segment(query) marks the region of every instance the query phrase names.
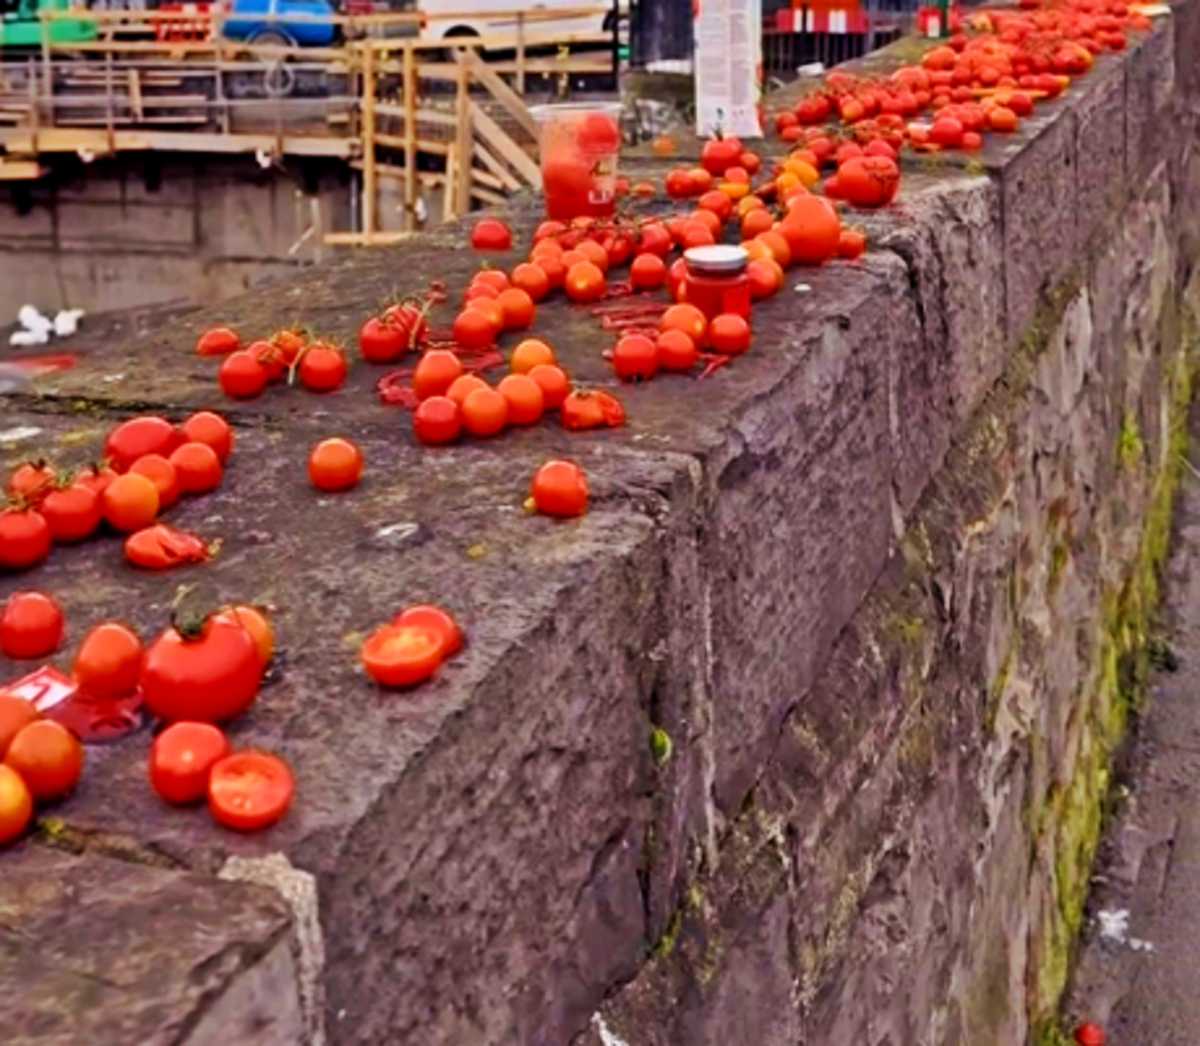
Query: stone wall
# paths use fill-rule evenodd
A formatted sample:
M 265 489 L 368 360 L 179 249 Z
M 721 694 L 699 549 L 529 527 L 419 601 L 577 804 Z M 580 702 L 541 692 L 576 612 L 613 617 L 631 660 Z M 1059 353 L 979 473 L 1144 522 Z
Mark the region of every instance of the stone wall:
M 667 379 L 623 391 L 631 422 L 622 432 L 571 436 L 552 426 L 433 453 L 413 445 L 397 415 L 373 402 L 371 369 L 357 367 L 346 392 L 317 402 L 294 392 L 230 407 L 240 445 L 225 488 L 178 519 L 227 542 L 204 576 L 227 598 L 264 598 L 278 606 L 284 661 L 236 736 L 283 751 L 301 782 L 296 808 L 271 833 L 242 840 L 215 831 L 203 815 L 166 811 L 148 793 L 138 739 L 91 752 L 84 789 L 21 855 L 46 862 L 64 845 L 92 861 L 131 860 L 209 890 L 213 875 L 246 880 L 221 934 L 243 934 L 237 915 L 273 883 L 292 904 L 294 992 L 277 991 L 278 1007 L 312 1042 L 612 1046 L 1006 1043 L 1051 1038 L 1105 799 L 1108 760 L 1137 696 L 1164 547 L 1200 313 L 1199 7 L 1184 3 L 1119 58 L 1110 58 L 1014 137 L 966 165 L 926 164 L 908 172 L 899 206 L 869 219 L 872 248 L 863 265 L 828 265 L 755 311 L 755 350 L 701 386 Z M 141 344 L 101 346 L 78 367 L 4 399 L 5 418 L 68 447 L 99 437 L 109 420 L 149 407 L 177 413 L 213 402 L 212 374 L 189 353 L 197 330 L 219 320 L 256 333 L 303 318 L 346 339 L 405 271 L 463 281 L 476 264 L 452 228 L 397 250 L 358 256 L 268 294 L 236 300 Z M 369 626 L 420 599 L 446 603 L 465 624 L 470 645 L 435 683 L 410 697 L 381 697 L 364 685 L 349 653 Z M 73 621 L 107 613 L 155 628 L 170 594 L 114 565 L 60 556 L 22 582 L 61 592 Z M 549 455 L 576 457 L 592 478 L 593 509 L 576 525 L 526 518 L 518 510 L 532 470 Z M 302 482 L 303 449 L 335 428 L 364 446 L 369 480 L 352 498 L 315 500 Z M 611 381 L 592 316 L 548 305 L 537 321 L 581 382 Z M 223 1004 L 250 1028 L 262 990 L 175 994 L 197 1029 Z M 266 919 L 237 967 L 272 985 L 285 967 Z M 39 1043 L 34 1002 L 14 1017 L 18 1043 Z M 18 929 L 28 903 L 0 887 Z

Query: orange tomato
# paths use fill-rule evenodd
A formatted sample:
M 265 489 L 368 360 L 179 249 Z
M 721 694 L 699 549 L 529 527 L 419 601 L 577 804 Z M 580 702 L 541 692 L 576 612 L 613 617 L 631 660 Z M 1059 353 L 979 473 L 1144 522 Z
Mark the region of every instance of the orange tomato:
M 495 315 L 484 312 L 480 304 L 483 299 L 474 299 L 454 320 L 452 330 L 454 341 L 463 347 L 469 349 L 483 349 L 492 345 L 503 324 L 503 317 L 500 313 L 500 323 L 495 322 Z
M 818 265 L 835 255 L 840 241 L 841 222 L 831 204 L 817 196 L 801 197 L 793 202 L 786 217 L 780 226 L 780 231 L 787 241 L 796 262 L 807 265 Z
M 26 726 L 39 719 L 40 715 L 31 702 L 12 694 L 0 693 L 0 760 L 1 762 L 14 737 Z
M 534 303 L 541 301 L 549 292 L 551 288 L 550 280 L 546 272 L 540 265 L 533 262 L 526 262 L 518 265 L 513 269 L 511 280 L 513 287 L 523 290 Z
M 83 748 L 76 737 L 60 724 L 51 720 L 39 720 L 24 727 L 10 743 L 4 762 L 21 776 L 33 798 L 43 801 L 58 799 L 70 793 L 76 785 L 82 773 L 84 758 Z
M 440 632 L 425 624 L 398 624 L 392 623 L 381 627 L 371 634 L 362 645 L 360 655 L 364 668 L 375 682 L 385 687 L 410 687 L 430 679 L 445 657 L 445 640 Z
M 22 836 L 33 818 L 33 801 L 31 793 L 20 775 L 8 766 L 0 765 L 0 846 L 6 845 Z
M 561 406 L 571 390 L 571 383 L 564 371 L 554 364 L 541 363 L 532 367 L 527 373 L 542 389 L 544 406 L 546 410 L 556 409 Z
M 463 372 L 463 367 L 456 354 L 449 350 L 433 349 L 424 353 L 415 370 L 413 377 L 413 390 L 420 401 L 432 396 L 444 395 L 451 385 Z
M 630 283 L 636 289 L 654 289 L 662 286 L 666 279 L 667 269 L 665 262 L 657 254 L 643 253 L 635 256 L 630 269 Z
M 767 246 L 776 262 L 782 267 L 786 268 L 792 262 L 792 253 L 788 241 L 781 232 L 772 229 L 757 236 L 756 240 Z
M 510 362 L 511 372 L 520 374 L 530 372 L 534 367 L 544 364 L 554 364 L 556 360 L 554 351 L 545 341 L 534 338 L 527 338 L 518 344 L 514 350 Z
M 584 259 L 593 263 L 602 273 L 608 270 L 610 263 L 609 252 L 600 244 L 593 240 L 584 239 L 575 249 Z
M 114 622 L 107 622 L 93 628 L 85 638 L 76 655 L 73 666 L 73 675 L 81 690 L 90 696 L 101 698 L 111 698 L 127 695 L 137 688 L 144 655 L 143 646 L 136 633 L 124 625 Z
M 502 432 L 508 422 L 509 411 L 507 398 L 495 389 L 486 387 L 481 389 L 476 389 L 467 396 L 461 408 L 462 424 L 466 431 L 478 437 L 490 437 Z
M 770 231 L 775 223 L 771 212 L 764 207 L 759 207 L 749 211 L 742 219 L 741 232 L 743 239 L 753 239 L 762 233 Z
M 589 261 L 580 261 L 568 268 L 565 284 L 565 288 L 568 298 L 577 303 L 590 303 L 598 301 L 603 298 L 606 291 L 606 283 L 604 274 L 599 267 Z
M 507 402 L 507 422 L 516 425 L 528 425 L 539 421 L 545 411 L 545 401 L 543 392 L 539 383 L 527 374 L 510 374 L 502 379 L 497 386 L 497 390 Z
M 489 387 L 486 381 L 475 374 L 463 374 L 456 378 L 445 393 L 446 397 L 451 400 L 460 408 L 468 395 L 477 388 L 485 388 Z
M 751 260 L 747 267 L 747 274 L 750 280 L 751 296 L 753 300 L 761 300 L 776 294 L 783 284 L 783 271 L 773 259 L 760 259 Z
M 581 468 L 573 462 L 554 460 L 543 464 L 536 472 L 531 485 L 531 496 L 537 511 L 543 514 L 561 518 L 577 517 L 584 514 L 587 507 L 589 492 L 586 476 Z
M 533 299 L 525 290 L 514 287 L 501 292 L 496 301 L 502 313 L 504 330 L 516 330 L 528 328 L 532 325 L 536 311 Z
M 708 323 L 704 313 L 697 307 L 688 303 L 679 303 L 667 308 L 660 321 L 660 331 L 675 329 L 682 331 L 690 337 L 697 346 L 703 345 Z
M 126 532 L 139 530 L 153 523 L 159 509 L 158 489 L 154 482 L 145 476 L 135 473 L 126 473 L 115 478 L 105 489 L 101 499 L 105 519 L 116 530 Z
M 179 478 L 175 468 L 168 459 L 156 454 L 149 454 L 141 457 L 130 466 L 130 473 L 142 475 L 154 482 L 158 492 L 160 510 L 166 510 L 178 501 L 181 491 Z
M 248 631 L 255 643 L 264 667 L 271 661 L 275 650 L 275 632 L 270 620 L 263 611 L 256 607 L 244 604 L 238 604 L 217 612 L 217 618 L 234 622 Z
M 364 464 L 362 452 L 353 442 L 340 438 L 322 440 L 311 451 L 308 462 L 308 475 L 313 486 L 324 492 L 339 492 L 353 488 L 360 480 Z
M 672 328 L 660 332 L 656 341 L 658 364 L 665 370 L 675 372 L 685 372 L 691 370 L 699 359 L 699 353 L 695 342 L 690 335 L 677 328 Z

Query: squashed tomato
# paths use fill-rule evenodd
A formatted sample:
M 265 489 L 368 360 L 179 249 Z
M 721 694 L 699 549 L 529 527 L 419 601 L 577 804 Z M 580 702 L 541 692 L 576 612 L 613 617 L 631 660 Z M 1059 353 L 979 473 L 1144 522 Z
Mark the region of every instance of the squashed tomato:
M 374 681 L 385 687 L 410 687 L 425 681 L 434 674 L 444 658 L 444 637 L 440 631 L 425 624 L 393 624 L 380 627 L 365 640 L 361 649 L 361 659 L 365 669 Z
M 221 759 L 212 766 L 208 782 L 208 799 L 211 816 L 221 825 L 239 831 L 247 832 L 261 830 L 279 821 L 290 807 L 295 791 L 294 778 L 287 764 L 276 756 L 263 752 L 249 750 L 234 753 Z
M 70 793 L 76 785 L 82 773 L 84 758 L 83 748 L 76 737 L 62 725 L 51 720 L 41 719 L 22 728 L 9 745 L 3 761 L 19 774 L 35 799 L 43 801 L 58 799 Z
M 230 753 L 230 744 L 222 731 L 212 724 L 182 721 L 168 726 L 153 742 L 149 762 L 149 778 L 154 791 L 166 802 L 179 805 L 198 802 L 207 796 L 212 767 Z
M 463 647 L 463 636 L 460 628 L 448 612 L 436 606 L 425 604 L 409 607 L 394 618 L 392 624 L 401 626 L 408 625 L 428 628 L 439 634 L 443 642 L 442 657 L 446 659 L 458 653 Z
M 163 524 L 157 524 L 133 533 L 125 542 L 124 553 L 127 560 L 136 566 L 152 570 L 164 570 L 184 565 L 205 562 L 210 558 L 209 549 L 199 537 Z
M 190 720 L 205 722 L 222 722 L 240 715 L 253 703 L 261 683 L 263 667 L 258 648 L 250 632 L 241 625 L 212 615 L 197 627 L 180 632 L 176 627 L 167 628 L 146 651 L 140 681 L 146 707 L 155 715 L 167 721 Z
M 567 396 L 562 405 L 560 417 L 564 428 L 574 431 L 578 431 L 602 427 L 617 427 L 623 425 L 625 420 L 625 412 L 619 401 L 609 393 L 596 390 L 575 390 Z
M 43 592 L 26 591 L 13 593 L 9 598 L 0 617 L 0 651 L 7 657 L 20 660 L 46 657 L 59 648 L 64 634 L 64 617 L 58 602 Z
M 531 494 L 536 510 L 543 514 L 563 519 L 583 515 L 587 507 L 589 492 L 587 480 L 583 471 L 576 463 L 560 460 L 552 460 L 542 465 L 534 475 L 531 486 Z
M 93 628 L 85 638 L 76 655 L 73 667 L 73 675 L 81 690 L 90 696 L 101 698 L 112 698 L 127 695 L 138 687 L 144 653 L 141 641 L 133 630 L 121 623 L 107 622 Z
M 15 469 L 8 480 L 7 489 L 9 494 L 35 502 L 54 485 L 55 478 L 54 470 L 43 461 L 24 463 Z
M 33 801 L 30 791 L 19 774 L 8 766 L 0 765 L 0 846 L 6 845 L 23 835 L 33 817 Z
M 340 438 L 322 440 L 311 451 L 308 463 L 309 478 L 314 487 L 325 492 L 338 492 L 350 489 L 357 485 L 362 476 L 364 461 L 361 450 L 351 441 Z

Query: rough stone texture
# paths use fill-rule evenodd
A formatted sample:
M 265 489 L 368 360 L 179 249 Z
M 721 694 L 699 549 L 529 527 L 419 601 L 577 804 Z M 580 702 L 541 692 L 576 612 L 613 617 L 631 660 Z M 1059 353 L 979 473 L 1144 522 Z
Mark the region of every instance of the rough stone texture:
M 4 997 L 4 1041 L 12 1046 L 76 1046 L 81 1042 L 203 1045 L 233 1042 L 256 1046 L 289 1046 L 300 1040 L 300 1010 L 289 944 L 289 916 L 286 906 L 269 890 L 92 855 L 75 855 L 31 842 L 5 853 L 0 889 L 0 984 Z
M 283 653 L 254 710 L 232 728 L 236 740 L 278 749 L 296 768 L 300 792 L 289 818 L 257 838 L 220 833 L 202 811 L 165 810 L 144 785 L 145 733 L 89 753 L 89 773 L 52 834 L 86 851 L 217 874 L 280 859 L 316 881 L 321 935 L 306 931 L 264 965 L 264 985 L 291 976 L 310 1010 L 321 993 L 307 983 L 324 954 L 324 1025 L 304 1035 L 336 1043 L 629 1044 L 1020 1042 L 1053 1014 L 1080 915 L 1112 752 L 1136 683 L 1189 381 L 1197 295 L 1185 239 L 1198 225 L 1190 135 L 1154 138 L 1155 159 L 1126 174 L 1103 114 L 1129 127 L 1128 98 L 1147 99 L 1187 130 L 1195 104 L 1169 69 L 1176 38 L 1162 27 L 982 157 L 982 171 L 921 167 L 886 214 L 866 216 L 874 248 L 862 265 L 827 265 L 755 311 L 755 350 L 701 385 L 670 377 L 622 391 L 631 423 L 621 431 L 570 436 L 553 425 L 433 452 L 414 445 L 406 416 L 374 401 L 375 368 L 356 365 L 345 390 L 323 398 L 285 389 L 228 409 L 240 441 L 223 490 L 172 512 L 172 520 L 225 543 L 216 562 L 165 579 L 129 572 L 112 537 L 55 555 L 48 565 L 0 587 L 47 586 L 65 601 L 75 639 L 101 616 L 128 618 L 148 634 L 163 624 L 176 582 L 203 581 L 219 597 L 275 603 Z M 166 325 L 152 337 L 84 350 L 79 366 L 8 394 L 0 432 L 36 427 L 35 437 L 0 444 L 5 463 L 42 448 L 85 460 L 113 420 L 149 408 L 180 414 L 216 402 L 212 366 L 189 351 L 197 330 L 221 321 L 254 336 L 296 320 L 350 341 L 365 311 L 418 272 L 460 287 L 476 263 L 454 228 L 395 250 L 354 257 L 298 282 Z M 366 684 L 353 654 L 364 632 L 404 604 L 442 602 L 465 624 L 469 646 L 433 683 L 409 695 L 382 695 Z M 537 464 L 566 454 L 582 462 L 592 482 L 593 510 L 572 524 L 524 516 L 519 506 Z M 537 320 L 578 381 L 612 386 L 594 316 L 550 301 Z M 360 441 L 369 465 L 363 487 L 343 497 L 317 497 L 303 481 L 307 446 L 334 431 Z M 671 758 L 658 763 L 648 742 L 655 728 L 671 736 Z M 290 897 L 300 926 L 314 913 Z

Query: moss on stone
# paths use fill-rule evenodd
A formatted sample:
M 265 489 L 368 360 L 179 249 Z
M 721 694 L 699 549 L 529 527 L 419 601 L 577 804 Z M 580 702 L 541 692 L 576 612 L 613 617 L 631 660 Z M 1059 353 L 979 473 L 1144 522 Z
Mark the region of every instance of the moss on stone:
M 1118 434 L 1116 451 L 1119 464 L 1127 470 L 1134 470 L 1144 459 L 1145 448 L 1136 417 L 1131 411 L 1126 411 Z

